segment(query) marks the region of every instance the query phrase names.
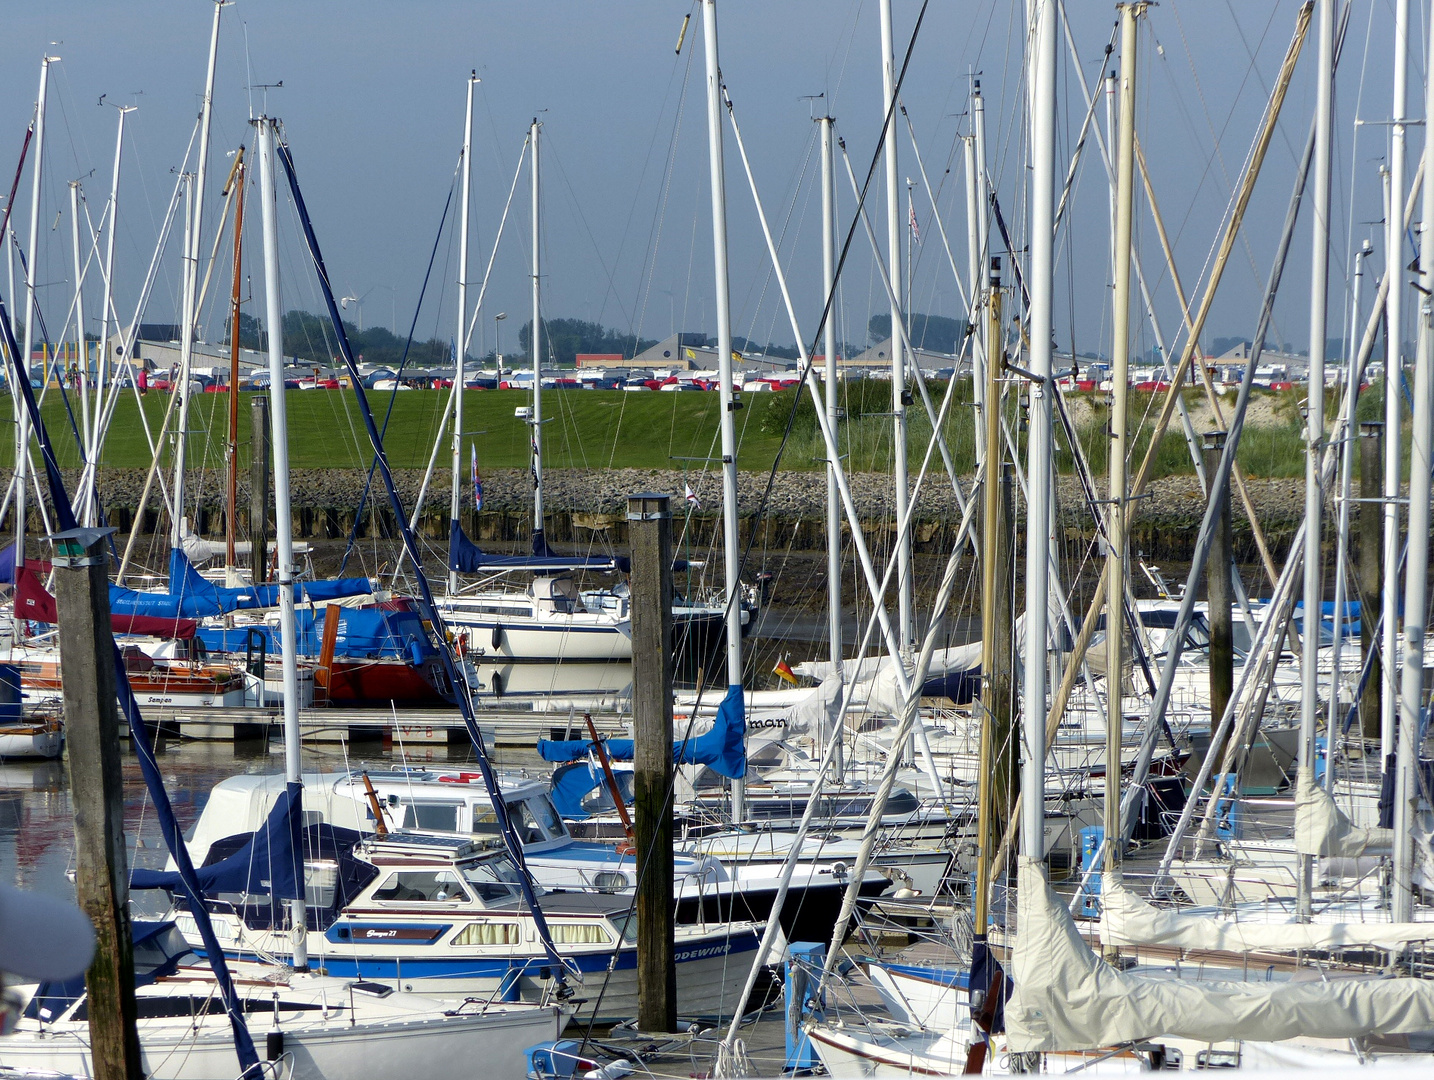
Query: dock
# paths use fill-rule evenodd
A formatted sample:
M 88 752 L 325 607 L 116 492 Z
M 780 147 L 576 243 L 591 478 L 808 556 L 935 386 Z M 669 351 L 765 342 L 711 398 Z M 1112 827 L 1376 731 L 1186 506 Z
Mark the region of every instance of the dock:
M 332 743 L 376 741 L 395 746 L 467 745 L 468 735 L 457 707 L 397 710 L 324 707 L 300 709 L 299 722 L 302 740 L 312 743 Z M 585 715 L 590 714 L 601 736 L 626 736 L 628 714 L 611 710 L 602 711 L 568 707 L 560 711 L 550 702 L 540 708 L 516 703 L 503 708 L 479 709 L 478 725 L 487 746 L 532 746 L 539 739 L 587 738 Z M 150 705 L 145 709 L 146 719 L 170 737 L 216 741 L 241 741 L 265 738 L 282 727 L 282 710 L 277 707 L 207 707 Z

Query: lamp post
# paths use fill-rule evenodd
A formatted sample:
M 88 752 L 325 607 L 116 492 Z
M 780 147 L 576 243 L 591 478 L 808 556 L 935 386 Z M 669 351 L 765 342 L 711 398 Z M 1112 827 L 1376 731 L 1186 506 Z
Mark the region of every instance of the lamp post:
M 503 371 L 503 364 L 501 348 L 501 321 L 505 320 L 507 316 L 505 312 L 501 312 L 494 315 L 495 329 L 495 353 L 497 368 L 497 374 L 499 383 L 501 384 Z

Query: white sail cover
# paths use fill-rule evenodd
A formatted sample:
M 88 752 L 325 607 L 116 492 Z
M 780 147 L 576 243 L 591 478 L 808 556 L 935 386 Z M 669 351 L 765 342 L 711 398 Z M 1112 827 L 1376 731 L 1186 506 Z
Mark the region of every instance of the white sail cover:
M 1082 940 L 1066 908 L 1048 884 L 1040 862 L 1024 855 L 1019 863 L 1018 923 L 1013 964 L 1014 993 L 1005 1010 L 1008 1046 L 1012 1052 L 1071 1051 L 1100 1048 L 1161 1037 L 1181 1037 L 1213 1042 L 1243 1038 L 1274 1041 L 1298 1037 L 1350 1038 L 1365 1035 L 1410 1033 L 1434 1029 L 1434 981 L 1406 978 L 1370 979 L 1275 984 L 1193 983 L 1136 976 L 1119 971 L 1095 956 Z
M 1362 828 L 1354 825 L 1316 780 L 1312 767 L 1300 767 L 1297 776 L 1295 807 L 1295 845 L 1300 854 L 1327 857 L 1356 857 L 1361 855 L 1388 853 L 1392 848 L 1394 830 L 1383 828 Z
M 1299 923 L 1284 921 L 1243 921 L 1186 914 L 1153 906 L 1125 887 L 1118 879 L 1103 881 L 1101 900 L 1101 942 L 1118 946 L 1162 945 L 1186 949 L 1227 951 L 1237 953 L 1261 951 L 1280 952 L 1358 947 L 1397 948 L 1411 941 L 1434 940 L 1434 923 Z

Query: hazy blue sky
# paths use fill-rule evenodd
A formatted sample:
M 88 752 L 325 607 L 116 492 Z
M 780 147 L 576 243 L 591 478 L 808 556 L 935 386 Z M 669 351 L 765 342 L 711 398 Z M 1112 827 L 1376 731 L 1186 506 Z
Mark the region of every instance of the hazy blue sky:
M 283 119 L 331 274 L 343 292 L 364 297 L 363 321 L 407 326 L 458 159 L 465 75 L 475 67 L 482 78 L 476 105 L 473 281 L 480 278 L 530 119 L 544 121 L 544 313 L 588 318 L 657 338 L 676 328 L 713 330 L 700 12 L 684 3 L 290 2 L 240 0 L 223 11 L 205 252 L 209 251 L 229 150 L 249 139 L 248 114 L 264 108 L 268 82 L 267 110 Z M 133 102 L 121 195 L 119 305 L 128 318 L 198 108 L 211 16 L 211 0 L 95 4 L 39 1 L 9 8 L 0 81 L 0 160 L 13 162 L 33 108 L 40 57 L 47 48 L 64 58 L 53 70 L 39 278 L 51 327 L 62 322 L 71 287 L 67 181 L 79 176 L 96 220 L 108 193 L 116 101 Z M 719 7 L 723 67 L 810 338 L 819 305 L 818 163 L 807 95 L 825 92 L 860 177 L 870 161 L 881 119 L 876 0 L 723 0 Z M 1140 130 L 1187 290 L 1194 292 L 1295 22 L 1297 3 L 1164 2 L 1150 9 L 1141 38 Z M 1020 69 L 1025 0 L 988 4 L 936 0 L 926 17 L 903 92 L 963 275 L 965 270 L 964 182 L 960 167 L 970 70 L 981 72 L 990 120 L 988 154 L 1009 224 L 1021 233 L 1025 176 Z M 1384 156 L 1391 94 L 1392 4 L 1384 0 L 1354 9 L 1339 84 L 1331 335 L 1342 334 L 1351 184 L 1357 237 L 1380 215 L 1377 163 Z M 1312 107 L 1313 29 L 1213 319 L 1212 334 L 1250 334 Z M 1107 350 L 1107 184 L 1094 152 L 1085 155 L 1060 252 L 1056 334 L 1062 347 Z M 735 332 L 761 340 L 792 341 L 729 131 L 727 142 Z M 493 312 L 507 311 L 506 349 L 527 313 L 527 178 L 523 178 L 473 348 L 492 347 Z M 914 287 L 916 310 L 963 314 L 924 192 L 916 191 L 921 233 Z M 868 313 L 886 309 L 863 232 L 856 233 L 840 308 L 846 338 L 863 342 Z M 454 334 L 456 239 L 451 216 L 418 327 L 420 337 Z M 1308 223 L 1303 221 L 1279 311 L 1279 336 L 1302 346 L 1307 339 Z M 1116 12 L 1104 2 L 1071 4 L 1074 36 L 1087 77 L 1098 76 Z M 319 309 L 289 210 L 285 209 L 285 306 Z M 1169 336 L 1179 317 L 1149 216 L 1143 212 L 1137 234 Z M 1068 155 L 1086 110 L 1065 43 L 1061 43 L 1062 155 Z M 148 318 L 171 319 L 178 292 L 177 233 Z M 1423 15 L 1412 30 L 1411 115 L 1423 115 Z M 920 4 L 896 0 L 898 52 L 904 50 Z M 918 177 L 905 131 L 901 129 L 901 176 Z M 28 174 L 15 213 L 22 237 L 28 220 Z M 673 48 L 686 11 L 695 13 L 682 56 Z M 855 205 L 844 180 L 839 187 L 844 230 Z M 217 335 L 224 313 L 210 304 L 203 321 Z M 1423 133 L 1411 129 L 1410 177 Z M 258 261 L 257 202 L 249 250 Z M 227 267 L 215 292 L 227 293 Z

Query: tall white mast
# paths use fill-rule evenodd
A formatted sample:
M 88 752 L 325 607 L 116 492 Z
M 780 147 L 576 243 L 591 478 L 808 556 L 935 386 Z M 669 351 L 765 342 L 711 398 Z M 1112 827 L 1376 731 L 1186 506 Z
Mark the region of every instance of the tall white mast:
M 190 399 L 190 376 L 192 363 L 203 215 L 220 19 L 222 9 L 229 0 L 215 0 L 205 88 L 201 109 L 200 140 L 197 166 L 192 188 L 192 203 L 184 261 L 180 367 L 177 385 L 170 391 L 179 395 L 174 462 L 173 507 L 171 526 L 171 549 L 180 548 L 184 510 L 184 484 Z
M 836 275 L 836 240 L 833 117 L 824 116 L 819 119 L 821 142 L 823 303 L 831 299 L 824 327 L 823 341 L 826 367 L 825 408 L 828 424 L 834 433 L 837 429 L 839 402 L 835 301 L 834 294 Z M 841 525 L 841 508 L 836 476 L 837 462 L 828 460 L 826 504 L 829 656 L 833 672 L 838 681 L 844 681 L 843 652 Z M 842 740 L 838 738 L 833 765 L 838 784 L 843 772 Z
M 79 205 L 80 182 L 76 180 L 68 183 L 71 216 L 72 252 L 74 275 L 75 332 L 78 381 L 78 395 L 80 399 L 81 415 L 80 429 L 83 451 L 87 458 L 90 453 L 90 404 L 88 394 L 88 356 L 84 327 L 83 283 L 84 261 L 81 251 Z
M 737 453 L 732 358 L 732 343 L 720 75 L 715 0 L 703 0 L 703 14 L 709 145 L 710 186 L 714 253 L 714 286 L 717 327 L 717 352 L 721 409 L 719 421 L 722 462 L 723 536 L 725 578 L 727 669 L 728 692 L 743 685 L 740 591 L 740 556 L 737 523 Z M 745 782 L 734 779 L 732 812 L 734 821 L 745 819 Z
M 1028 455 L 1028 504 L 1026 538 L 1026 605 L 1022 705 L 1025 766 L 1021 776 L 1023 812 L 1021 827 L 1022 851 L 1039 859 L 1043 855 L 1044 785 L 1049 576 L 1048 535 L 1051 514 L 1052 364 L 1054 254 L 1056 61 L 1056 0 L 1038 0 L 1031 12 L 1031 91 L 1030 314 L 1030 369 L 1037 379 L 1030 384 Z
M 963 140 L 963 151 L 966 187 L 968 259 L 968 279 L 971 283 L 971 296 L 968 312 L 968 323 L 977 328 L 970 338 L 972 346 L 972 383 L 975 425 L 974 438 L 978 471 L 984 451 L 984 403 L 985 361 L 983 330 L 984 322 L 981 305 L 981 252 L 977 235 L 977 218 L 980 206 L 976 177 L 975 139 L 971 136 Z
M 1400 388 L 1402 377 L 1401 349 L 1402 335 L 1401 307 L 1405 285 L 1401 209 L 1405 200 L 1405 159 L 1406 143 L 1409 0 L 1396 0 L 1392 123 L 1390 131 L 1389 175 L 1392 210 L 1386 214 L 1385 258 L 1389 284 L 1386 303 L 1386 319 L 1389 346 L 1384 376 L 1385 448 L 1384 465 L 1382 631 L 1384 689 L 1381 698 L 1382 746 L 1394 747 L 1399 690 L 1396 669 L 1399 611 L 1400 496 L 1402 465 Z
M 1333 57 L 1334 43 L 1334 0 L 1320 0 L 1317 70 L 1317 94 L 1313 173 L 1312 239 L 1308 387 L 1307 395 L 1304 572 L 1304 627 L 1301 670 L 1302 698 L 1298 763 L 1300 768 L 1314 770 L 1318 713 L 1318 662 L 1323 584 L 1321 550 L 1323 495 L 1320 473 L 1324 444 L 1324 377 L 1327 317 Z M 1297 917 L 1306 922 L 1311 915 L 1313 856 L 1301 854 L 1297 888 Z
M 532 250 L 532 320 L 529 337 L 529 346 L 532 359 L 533 379 L 531 430 L 532 464 L 534 483 L 534 522 L 533 533 L 535 546 L 541 547 L 544 529 L 542 474 L 542 426 L 541 347 L 540 206 L 540 153 L 539 148 L 540 126 L 535 117 L 530 128 L 531 150 Z
M 1429 290 L 1434 289 L 1434 185 L 1427 180 L 1434 158 L 1427 135 L 1424 152 L 1426 178 L 1422 194 L 1422 224 L 1419 259 L 1419 302 L 1411 457 L 1410 505 L 1404 603 L 1404 650 L 1401 686 L 1394 810 L 1393 884 L 1390 917 L 1397 922 L 1410 921 L 1413 911 L 1414 831 L 1419 798 L 1418 769 L 1418 735 L 1422 710 L 1425 623 L 1428 614 L 1427 591 L 1431 513 L 1431 470 L 1434 466 L 1434 317 Z M 1426 81 L 1426 117 L 1434 115 L 1434 80 Z M 1430 25 L 1430 43 L 1434 46 L 1434 22 Z
M 136 106 L 119 106 L 117 132 L 108 211 L 106 215 L 108 231 L 106 241 L 100 345 L 100 352 L 96 366 L 96 397 L 97 405 L 94 430 L 90 442 L 93 453 L 101 439 L 101 410 L 98 406 L 103 400 L 108 383 L 109 365 L 110 316 L 113 305 L 113 280 L 115 243 L 117 232 L 118 195 L 124 136 L 125 117 Z M 85 497 L 86 524 L 92 524 L 92 503 L 87 487 Z M 117 332 L 119 328 L 117 318 L 115 322 Z
M 21 378 L 29 378 L 35 327 L 36 285 L 35 281 L 43 162 L 45 121 L 49 66 L 61 58 L 54 56 L 44 56 L 42 65 L 36 109 L 30 217 L 25 268 L 25 314 L 22 354 L 15 367 Z M 15 405 L 17 424 L 16 462 L 14 483 L 15 529 L 16 542 L 14 559 L 17 569 L 24 564 L 28 473 L 29 417 L 21 403 L 18 388 L 12 387 L 12 397 Z
M 462 508 L 462 474 L 463 394 L 466 383 L 465 364 L 470 213 L 472 161 L 472 123 L 474 92 L 477 80 L 476 71 L 471 71 L 467 84 L 465 120 L 463 141 L 458 274 L 457 333 L 455 340 L 455 370 L 453 386 L 452 481 L 450 516 L 453 522 L 459 521 Z M 448 592 L 454 595 L 459 589 L 458 572 L 450 568 L 448 579 Z
M 1340 690 L 1343 678 L 1342 666 L 1344 642 L 1344 609 L 1348 594 L 1346 565 L 1352 489 L 1352 474 L 1357 425 L 1354 421 L 1357 388 L 1354 383 L 1357 352 L 1353 338 L 1359 323 L 1364 263 L 1371 251 L 1370 241 L 1366 238 L 1360 250 L 1355 252 L 1349 325 L 1351 335 L 1346 344 L 1345 390 L 1349 421 L 1345 424 L 1340 466 L 1335 587 L 1332 660 L 1329 690 L 1328 729 L 1333 734 L 1340 721 Z M 1333 790 L 1334 772 L 1332 758 L 1328 759 L 1323 783 L 1327 790 Z
M 894 126 L 895 81 L 891 0 L 879 0 L 883 96 L 883 116 L 894 118 L 885 133 L 884 152 L 888 245 L 887 266 L 891 268 L 890 338 L 892 396 L 894 513 L 897 522 L 906 521 L 908 511 L 906 371 L 900 324 L 903 319 L 903 285 L 900 272 L 901 230 L 897 148 Z M 914 653 L 916 643 L 911 560 L 912 552 L 909 533 L 895 538 L 898 575 L 898 635 L 904 656 L 909 659 Z
M 277 582 L 280 601 L 280 624 L 283 682 L 283 719 L 286 777 L 291 796 L 302 789 L 298 703 L 297 645 L 294 596 L 294 565 L 285 386 L 284 378 L 283 313 L 281 305 L 274 178 L 276 119 L 261 117 L 254 121 L 258 134 L 268 350 L 277 558 Z M 302 887 L 299 898 L 290 901 L 294 969 L 307 970 L 306 911 Z
M 1143 2 L 1121 4 L 1121 63 L 1116 172 L 1117 190 L 1113 328 L 1109 456 L 1107 590 L 1106 595 L 1106 711 L 1105 870 L 1109 874 L 1118 868 L 1122 855 L 1119 783 L 1123 716 L 1124 607 L 1126 568 L 1126 458 L 1129 451 L 1127 413 L 1130 342 L 1129 323 L 1134 175 L 1134 121 L 1137 33 L 1136 18 L 1144 12 Z

